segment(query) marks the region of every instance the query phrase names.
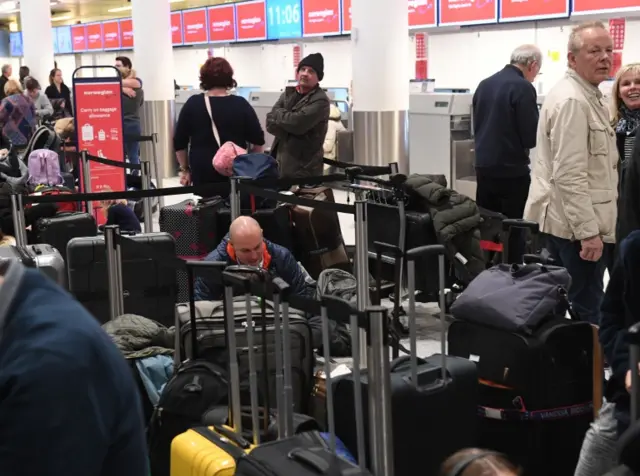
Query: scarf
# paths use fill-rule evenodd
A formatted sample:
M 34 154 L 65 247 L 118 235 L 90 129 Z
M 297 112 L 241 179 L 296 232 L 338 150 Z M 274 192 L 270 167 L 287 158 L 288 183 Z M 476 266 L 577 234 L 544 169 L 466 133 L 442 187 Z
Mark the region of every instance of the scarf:
M 636 130 L 640 124 L 640 109 L 630 110 L 626 105 L 622 104 L 619 110 L 620 118 L 616 126 L 616 133 L 630 135 L 634 134 Z

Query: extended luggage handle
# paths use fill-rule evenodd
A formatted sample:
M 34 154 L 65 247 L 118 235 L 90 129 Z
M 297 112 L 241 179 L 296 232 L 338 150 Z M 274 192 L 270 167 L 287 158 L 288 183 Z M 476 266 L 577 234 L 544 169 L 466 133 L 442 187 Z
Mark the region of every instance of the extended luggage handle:
M 437 244 L 435 245 L 427 245 L 411 249 L 406 252 L 407 266 L 407 277 L 409 297 L 410 337 L 410 364 L 411 379 L 416 388 L 419 388 L 418 375 L 417 340 L 415 296 L 416 290 L 416 280 L 415 263 L 417 259 L 425 257 L 438 256 L 439 292 L 439 311 L 441 327 L 441 385 L 445 386 L 447 382 L 446 337 L 445 294 L 445 263 L 446 249 L 444 245 Z
M 634 422 L 640 418 L 640 376 L 638 368 L 640 361 L 640 322 L 630 326 L 624 340 L 629 344 L 629 362 L 631 374 L 631 421 Z
M 509 259 L 509 241 L 513 227 L 526 230 L 530 230 L 532 235 L 536 235 L 541 231 L 538 223 L 533 221 L 522 219 L 513 219 L 507 218 L 502 221 L 502 230 L 503 232 L 501 240 L 503 245 L 502 258 L 502 263 L 508 263 Z
M 276 382 L 276 404 L 277 410 L 276 415 L 278 438 L 293 436 L 294 432 L 293 393 L 291 362 L 291 350 L 288 296 L 291 288 L 282 278 L 276 277 L 272 279 L 274 319 L 275 348 Z

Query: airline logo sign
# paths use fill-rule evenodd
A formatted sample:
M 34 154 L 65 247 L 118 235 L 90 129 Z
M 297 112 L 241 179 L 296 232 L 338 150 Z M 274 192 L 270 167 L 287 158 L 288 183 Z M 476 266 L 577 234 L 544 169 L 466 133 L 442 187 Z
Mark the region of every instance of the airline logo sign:
M 171 23 L 172 43 L 175 45 L 179 45 L 183 44 L 182 12 L 178 12 L 171 13 Z
M 208 32 L 206 27 L 207 23 L 207 9 L 196 9 L 194 10 L 186 10 L 182 12 L 184 29 L 184 44 L 190 44 L 207 43 L 209 39 L 208 36 Z
M 266 39 L 267 34 L 266 29 L 266 6 L 264 0 L 245 2 L 236 4 L 237 37 L 238 41 L 254 41 Z
M 340 34 L 340 0 L 303 0 L 302 6 L 303 10 L 303 36 L 314 36 L 335 35 Z
M 409 28 L 415 28 L 434 27 L 437 25 L 437 21 L 435 4 L 435 0 L 408 0 Z
M 235 23 L 235 10 L 234 5 L 224 5 L 209 8 L 208 12 L 209 32 L 209 42 L 232 42 L 236 40 Z

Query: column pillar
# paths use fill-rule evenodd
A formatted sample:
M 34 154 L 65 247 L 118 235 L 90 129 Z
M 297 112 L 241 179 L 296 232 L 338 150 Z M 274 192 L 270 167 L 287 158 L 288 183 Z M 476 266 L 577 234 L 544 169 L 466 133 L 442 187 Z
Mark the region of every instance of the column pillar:
M 408 65 L 409 57 L 408 8 L 401 8 L 397 0 L 352 0 L 352 27 L 351 32 L 352 54 L 354 155 L 356 164 L 371 165 L 386 165 L 392 162 L 398 162 L 401 173 L 408 173 L 409 164 L 408 129 L 409 88 Z
M 52 33 L 52 26 L 50 8 L 50 0 L 31 0 L 20 2 L 20 20 L 23 39 L 24 55 L 23 64 L 30 68 L 30 74 L 39 81 L 43 89 L 48 85 L 48 79 L 50 71 L 54 68 L 54 51 Z M 13 73 L 17 77 L 17 71 Z
M 171 33 L 170 5 L 168 0 L 155 0 L 151 9 L 149 0 L 132 0 L 132 14 L 134 38 L 134 68 L 138 76 L 142 79 L 145 99 L 142 112 L 142 129 L 144 135 L 158 133 L 158 167 L 159 179 L 176 176 L 176 161 L 173 146 L 173 134 L 175 119 L 174 63 Z M 151 157 L 152 149 L 148 143 L 143 143 L 140 150 L 144 157 Z

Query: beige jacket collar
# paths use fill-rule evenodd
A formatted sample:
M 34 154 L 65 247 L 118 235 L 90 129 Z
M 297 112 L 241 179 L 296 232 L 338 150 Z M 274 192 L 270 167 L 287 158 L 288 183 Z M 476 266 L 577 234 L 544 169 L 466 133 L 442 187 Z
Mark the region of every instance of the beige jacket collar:
M 603 98 L 603 94 L 598 87 L 590 83 L 580 76 L 576 71 L 572 69 L 567 69 L 566 76 L 576 82 L 588 95 L 600 100 Z

